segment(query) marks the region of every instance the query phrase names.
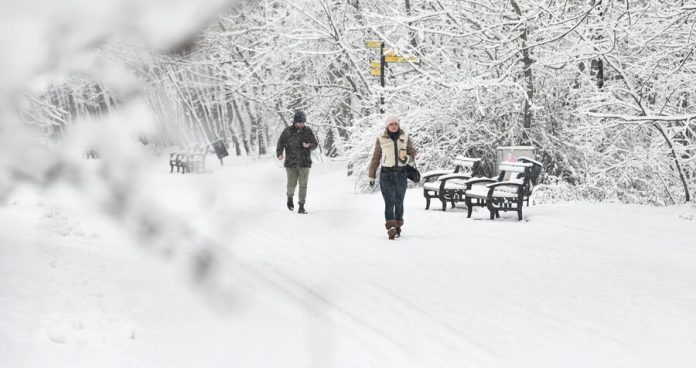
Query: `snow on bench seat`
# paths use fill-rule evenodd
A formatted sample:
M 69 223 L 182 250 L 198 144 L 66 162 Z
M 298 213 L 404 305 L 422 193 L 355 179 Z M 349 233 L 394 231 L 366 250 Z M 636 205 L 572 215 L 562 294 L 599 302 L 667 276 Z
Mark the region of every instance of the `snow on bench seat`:
M 451 202 L 453 208 L 456 202 L 463 200 L 463 194 L 466 187 L 466 180 L 474 176 L 481 175 L 481 159 L 458 156 L 451 161 L 455 169 L 444 169 L 428 171 L 422 176 L 425 180 L 423 184 L 423 194 L 426 200 L 426 209 L 429 209 L 431 199 L 436 198 L 440 200 L 442 204 L 442 210 L 446 211 L 447 202 Z
M 449 174 L 453 173 L 453 170 L 439 169 L 437 170 L 433 170 L 423 173 L 422 176 L 424 177 L 436 175 L 442 175 Z
M 467 207 L 467 217 L 471 217 L 472 210 L 473 206 L 486 207 L 489 209 L 491 220 L 499 216 L 499 211 L 516 211 L 518 215 L 518 220 L 522 220 L 522 205 L 524 198 L 524 192 L 529 183 L 530 171 L 534 164 L 527 162 L 501 162 L 499 166 L 500 173 L 497 179 L 472 179 L 467 182 L 468 188 L 465 192 L 465 200 Z

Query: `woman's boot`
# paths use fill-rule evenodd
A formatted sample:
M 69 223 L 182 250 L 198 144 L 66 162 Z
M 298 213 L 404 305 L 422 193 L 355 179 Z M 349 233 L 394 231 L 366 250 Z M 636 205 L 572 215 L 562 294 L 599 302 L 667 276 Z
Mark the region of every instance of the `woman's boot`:
M 401 227 L 403 226 L 404 220 L 402 219 L 400 220 L 395 220 L 396 237 L 400 237 L 401 233 Z
M 395 237 L 397 232 L 396 227 L 396 221 L 394 220 L 387 220 L 385 224 L 385 228 L 387 229 L 387 233 L 390 240 L 393 240 Z

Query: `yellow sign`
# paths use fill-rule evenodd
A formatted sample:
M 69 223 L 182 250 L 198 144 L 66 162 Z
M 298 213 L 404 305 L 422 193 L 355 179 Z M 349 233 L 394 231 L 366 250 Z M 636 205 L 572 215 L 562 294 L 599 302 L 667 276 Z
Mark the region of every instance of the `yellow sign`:
M 367 41 L 367 47 L 370 48 L 380 48 L 381 46 L 381 42 L 379 41 L 373 40 L 369 40 L 371 41 Z
M 410 62 L 415 63 L 419 61 L 418 58 L 412 56 L 412 57 L 391 56 L 385 56 L 385 62 L 394 62 L 399 63 Z
M 371 61 L 370 64 L 371 67 L 374 68 L 380 68 L 380 61 Z
M 370 74 L 373 76 L 380 76 L 381 74 L 381 73 L 380 69 L 370 69 Z

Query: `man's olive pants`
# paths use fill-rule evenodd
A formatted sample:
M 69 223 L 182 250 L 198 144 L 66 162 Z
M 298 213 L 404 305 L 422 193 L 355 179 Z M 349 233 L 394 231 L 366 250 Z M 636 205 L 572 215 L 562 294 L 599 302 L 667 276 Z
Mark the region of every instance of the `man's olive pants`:
M 310 168 L 286 168 L 287 176 L 287 197 L 294 197 L 295 188 L 299 181 L 299 199 L 298 203 L 305 203 L 307 189 L 308 177 Z

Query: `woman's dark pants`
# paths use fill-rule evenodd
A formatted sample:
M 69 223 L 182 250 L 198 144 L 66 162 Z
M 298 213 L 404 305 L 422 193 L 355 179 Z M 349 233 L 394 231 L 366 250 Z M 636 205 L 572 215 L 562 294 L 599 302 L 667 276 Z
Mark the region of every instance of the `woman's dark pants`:
M 396 170 L 392 171 L 381 171 L 380 176 L 380 188 L 385 204 L 385 220 L 402 220 L 404 211 L 403 204 L 404 199 L 407 186 L 407 180 L 406 173 L 401 170 Z

